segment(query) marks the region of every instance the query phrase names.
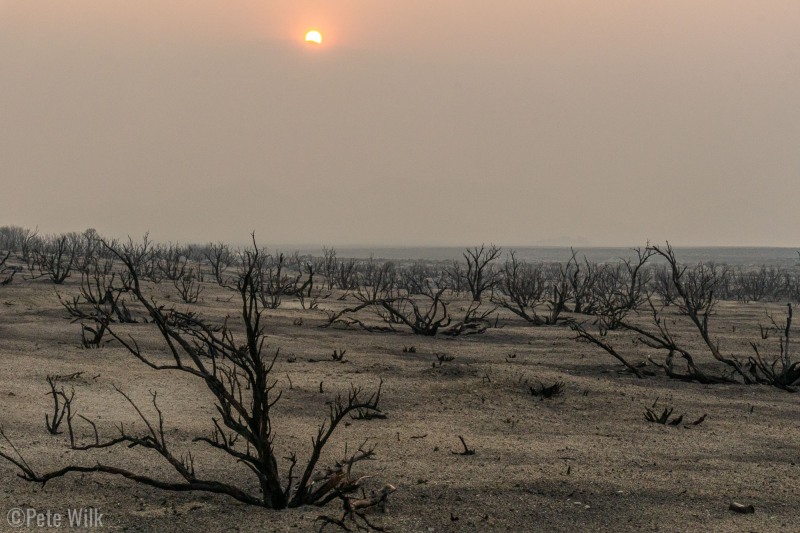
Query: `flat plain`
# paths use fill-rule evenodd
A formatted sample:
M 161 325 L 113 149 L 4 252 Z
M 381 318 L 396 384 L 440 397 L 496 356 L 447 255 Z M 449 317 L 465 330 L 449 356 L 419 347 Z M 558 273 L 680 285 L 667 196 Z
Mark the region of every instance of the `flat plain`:
M 341 327 L 323 328 L 329 312 L 354 303 L 336 290 L 314 310 L 303 309 L 292 298 L 263 314 L 269 350 L 279 350 L 272 375 L 283 393 L 273 415 L 278 456 L 308 455 L 312 436 L 329 411 L 327 403 L 353 385 L 374 390 L 383 379 L 380 407 L 386 419 L 348 420 L 335 434 L 321 463 L 328 464 L 366 440 L 377 447 L 375 459 L 354 465 L 369 490 L 390 483 L 396 487 L 384 511 L 370 510 L 369 520 L 389 531 L 798 531 L 797 504 L 800 499 L 800 396 L 764 385 L 706 385 L 669 379 L 646 359 L 664 357 L 627 337 L 616 339 L 631 361 L 657 372 L 639 380 L 598 347 L 575 341 L 575 333 L 567 326 L 534 327 L 499 309 L 497 322 L 482 334 L 453 337 L 412 335 L 405 330 L 381 333 Z M 191 439 L 211 433 L 214 402 L 203 381 L 178 372 L 150 370 L 114 341 L 94 350 L 80 347 L 80 325 L 71 321 L 56 294 L 77 295 L 80 275 L 57 286 L 46 280 L 17 279 L 0 289 L 1 426 L 34 470 L 46 471 L 70 464 L 114 464 L 170 481 L 176 474 L 149 450 L 117 448 L 84 452 L 70 450 L 67 436 L 47 434 L 44 415 L 52 409 L 46 376 L 72 376 L 63 383 L 75 392 L 74 409 L 96 423 L 101 437 L 113 437 L 120 422 L 131 432 L 144 429 L 128 403 L 112 387 L 117 386 L 147 410 L 151 391 L 156 391 L 171 449 L 183 454 L 191 450 L 199 473 L 255 489 L 247 470 Z M 245 505 L 221 495 L 164 491 L 103 474 L 72 474 L 41 485 L 21 480 L 11 463 L 0 462 L 0 506 L 65 512 L 67 508 L 96 507 L 102 512 L 104 529 L 128 531 L 307 531 L 320 529 L 319 515 L 339 516 L 340 504 L 275 511 Z M 727 349 L 747 354 L 767 310 L 780 315 L 785 305 L 721 301 L 714 319 L 715 334 Z M 198 303 L 183 304 L 168 283 L 148 288 L 158 302 L 198 313 L 212 322 L 234 321 L 240 305 L 231 291 L 206 281 Z M 124 326 L 150 358 L 170 360 L 152 324 L 140 323 Z M 668 406 L 685 419 L 678 427 L 647 422 L 643 413 L 648 407 L 659 413 Z M 698 335 L 679 320 L 674 333 L 702 353 Z M 531 394 L 531 388 L 563 381 L 563 392 L 546 399 Z M 92 440 L 92 427 L 76 418 L 76 439 Z M 752 515 L 730 512 L 731 501 L 754 506 Z M 451 308 L 466 308 L 471 300 L 462 295 L 450 301 Z M 346 350 L 345 363 L 332 360 L 332 351 Z M 474 454 L 465 456 L 460 436 Z M 705 415 L 703 423 L 688 424 Z

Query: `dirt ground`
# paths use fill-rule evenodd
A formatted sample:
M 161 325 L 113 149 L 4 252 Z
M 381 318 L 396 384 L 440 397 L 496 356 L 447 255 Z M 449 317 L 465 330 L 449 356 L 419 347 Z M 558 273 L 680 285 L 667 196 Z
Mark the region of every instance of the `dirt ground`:
M 353 384 L 373 390 L 383 378 L 382 406 L 386 420 L 353 420 L 340 429 L 328 448 L 328 462 L 367 439 L 378 447 L 376 460 L 357 464 L 358 474 L 372 476 L 366 486 L 376 489 L 389 482 L 397 487 L 384 513 L 370 513 L 370 520 L 394 532 L 518 531 L 800 531 L 800 396 L 765 386 L 707 385 L 670 381 L 662 375 L 641 380 L 622 372 L 615 360 L 591 345 L 577 343 L 568 327 L 531 327 L 501 312 L 501 327 L 475 336 L 422 338 L 405 332 L 383 333 L 321 328 L 326 316 L 323 310 L 303 310 L 292 300 L 265 315 L 272 349 L 281 350 L 273 373 L 284 393 L 274 418 L 281 457 L 293 450 L 306 457 L 317 426 L 327 414 L 326 402 Z M 67 383 L 75 388 L 77 411 L 96 422 L 101 436 L 114 437 L 114 424 L 123 423 L 130 432 L 143 429 L 131 408 L 111 386 L 118 386 L 147 408 L 150 391 L 157 391 L 172 449 L 184 453 L 191 449 L 201 475 L 253 487 L 246 471 L 191 438 L 210 434 L 213 402 L 203 383 L 178 373 L 152 371 L 114 343 L 93 351 L 80 348 L 80 325 L 71 323 L 47 280 L 17 280 L 0 290 L 0 425 L 36 471 L 56 469 L 68 464 L 113 464 L 172 481 L 175 473 L 150 451 L 124 448 L 87 452 L 69 451 L 67 436 L 48 434 L 43 423 L 50 406 L 46 375 L 82 373 Z M 103 514 L 103 529 L 129 531 L 314 531 L 320 514 L 339 515 L 337 504 L 276 512 L 250 507 L 218 495 L 166 492 L 107 475 L 70 475 L 40 486 L 19 479 L 13 466 L 0 461 L 0 511 L 31 508 L 65 514 L 68 508 L 95 507 Z M 759 339 L 757 323 L 766 323 L 763 304 L 723 303 L 715 320 L 724 349 L 747 354 L 747 341 Z M 215 321 L 236 313 L 236 302 L 226 290 L 208 283 L 199 303 L 186 306 Z M 707 414 L 701 425 L 672 427 L 646 422 L 643 411 L 654 404 L 658 410 L 671 406 L 689 422 Z M 135 324 L 129 329 L 149 355 L 165 356 L 149 324 Z M 544 400 L 530 395 L 528 385 L 560 380 L 566 385 L 563 394 Z M 616 341 L 632 361 L 643 361 L 648 353 L 627 338 Z M 755 506 L 754 514 L 737 514 L 727 509 L 732 501 Z M 66 295 L 77 293 L 76 277 L 56 289 Z M 91 427 L 77 420 L 78 438 L 91 439 Z M 347 349 L 345 364 L 328 360 L 333 350 Z M 344 303 L 331 298 L 320 303 L 323 309 L 339 309 Z M 156 295 L 166 304 L 177 299 L 161 286 Z M 462 456 L 461 435 L 475 454 Z M 454 357 L 437 364 L 436 353 Z M 687 328 L 679 334 L 697 344 Z M 12 529 L 0 517 L 0 530 Z

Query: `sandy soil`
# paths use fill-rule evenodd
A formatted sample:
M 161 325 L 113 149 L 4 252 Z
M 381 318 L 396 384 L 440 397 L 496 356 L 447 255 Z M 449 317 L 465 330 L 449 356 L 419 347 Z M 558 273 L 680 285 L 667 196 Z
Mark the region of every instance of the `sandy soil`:
M 367 438 L 377 446 L 377 460 L 359 465 L 359 473 L 373 476 L 368 485 L 375 489 L 388 482 L 397 486 L 385 513 L 373 513 L 371 518 L 391 531 L 800 531 L 797 512 L 800 499 L 800 396 L 763 386 L 709 386 L 671 381 L 661 376 L 641 380 L 621 372 L 614 360 L 594 347 L 575 342 L 568 327 L 532 328 L 504 314 L 504 327 L 466 338 L 422 338 L 406 333 L 372 333 L 318 328 L 326 314 L 302 309 L 288 301 L 280 309 L 267 312 L 271 346 L 281 350 L 274 373 L 284 391 L 275 420 L 281 456 L 293 450 L 307 455 L 312 433 L 328 411 L 325 403 L 352 384 L 373 388 L 384 379 L 383 407 L 387 420 L 353 421 L 341 429 L 328 449 L 330 461 Z M 80 326 L 69 322 L 49 282 L 16 280 L 0 290 L 0 358 L 5 365 L 0 377 L 0 423 L 31 465 L 40 472 L 73 463 L 90 465 L 100 460 L 171 480 L 175 476 L 150 452 L 123 448 L 92 453 L 69 451 L 65 435 L 51 436 L 44 429 L 44 415 L 50 408 L 46 375 L 83 373 L 73 381 L 80 413 L 96 421 L 102 435 L 113 436 L 115 423 L 142 429 L 131 409 L 111 387 L 115 383 L 146 407 L 150 391 L 157 391 L 173 450 L 192 450 L 202 475 L 252 485 L 245 471 L 190 439 L 210 432 L 213 406 L 203 383 L 175 373 L 151 371 L 114 343 L 95 351 L 80 348 Z M 64 513 L 74 507 L 99 507 L 105 529 L 131 531 L 312 531 L 318 514 L 337 515 L 337 506 L 273 512 L 240 504 L 224 496 L 164 492 L 105 475 L 73 475 L 39 486 L 20 480 L 12 466 L 0 461 L 0 511 L 17 507 Z M 720 309 L 718 333 L 729 348 L 746 353 L 746 341 L 758 338 L 757 323 L 764 320 L 764 304 L 724 304 Z M 200 303 L 188 306 L 213 320 L 235 313 L 235 303 L 224 289 L 208 284 Z M 669 406 L 691 421 L 707 413 L 706 422 L 693 428 L 663 426 L 644 421 L 644 409 L 655 404 L 658 409 Z M 530 395 L 526 383 L 550 383 L 563 380 L 565 393 L 543 401 Z M 159 358 L 164 353 L 148 324 L 129 327 L 144 348 Z M 334 349 L 347 349 L 346 364 L 308 361 L 327 358 Z M 635 362 L 648 354 L 628 340 L 618 341 Z M 755 506 L 755 514 L 737 514 L 727 510 L 731 500 Z M 452 355 L 454 360 L 434 366 L 436 352 Z M 476 454 L 462 457 L 459 436 Z M 74 277 L 58 291 L 77 293 Z M 159 294 L 165 303 L 176 299 L 165 286 Z M 90 438 L 90 429 L 78 423 L 80 438 Z M 335 308 L 344 304 L 329 298 L 321 307 Z M 404 346 L 413 346 L 417 353 L 403 353 Z

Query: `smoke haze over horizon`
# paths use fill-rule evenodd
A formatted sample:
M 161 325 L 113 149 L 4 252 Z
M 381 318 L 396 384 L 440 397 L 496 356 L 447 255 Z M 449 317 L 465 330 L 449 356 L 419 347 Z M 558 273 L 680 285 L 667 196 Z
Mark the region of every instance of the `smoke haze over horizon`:
M 96 228 L 103 234 L 136 236 L 148 231 L 159 241 L 244 241 L 253 229 L 265 242 L 345 245 L 440 246 L 476 243 L 626 246 L 669 240 L 679 246 L 797 246 L 796 228 L 800 227 L 800 3 L 792 0 L 763 3 L 730 0 L 656 2 L 518 1 L 466 4 L 452 0 L 381 2 L 362 0 L 323 1 L 183 0 L 0 0 L 0 161 L 1 177 L 0 225 L 39 226 L 44 233 Z M 301 42 L 306 28 L 320 28 L 326 40 L 315 50 Z

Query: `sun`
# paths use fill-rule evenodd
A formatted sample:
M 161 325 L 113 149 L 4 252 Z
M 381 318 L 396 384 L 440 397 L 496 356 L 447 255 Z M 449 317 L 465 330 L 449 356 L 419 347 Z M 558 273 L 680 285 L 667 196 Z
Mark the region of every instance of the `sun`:
M 305 41 L 309 43 L 322 44 L 322 35 L 319 31 L 315 30 L 311 30 L 306 33 L 305 37 Z

